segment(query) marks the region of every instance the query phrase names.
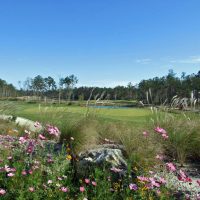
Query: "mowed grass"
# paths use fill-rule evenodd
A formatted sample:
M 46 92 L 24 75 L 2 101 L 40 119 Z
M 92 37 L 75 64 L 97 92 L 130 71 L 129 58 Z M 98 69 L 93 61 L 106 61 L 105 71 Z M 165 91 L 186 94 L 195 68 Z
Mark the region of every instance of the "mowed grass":
M 18 116 L 27 118 L 36 121 L 43 121 L 41 122 L 52 121 L 50 120 L 57 117 L 55 116 L 59 116 L 59 120 L 66 121 L 75 121 L 85 117 L 88 112 L 99 120 L 103 122 L 120 122 L 125 123 L 136 126 L 141 126 L 145 124 L 146 122 L 151 113 L 150 109 L 136 108 L 125 109 L 121 109 L 91 108 L 87 109 L 86 107 L 77 106 L 57 105 L 45 105 L 35 104 L 21 103 L 17 103 L 17 110 L 15 111 L 15 115 Z

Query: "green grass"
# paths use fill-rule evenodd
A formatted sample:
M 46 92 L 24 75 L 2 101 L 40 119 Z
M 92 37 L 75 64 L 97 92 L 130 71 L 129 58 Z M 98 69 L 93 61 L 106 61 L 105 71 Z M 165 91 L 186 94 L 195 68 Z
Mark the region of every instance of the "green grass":
M 39 106 L 39 104 L 35 104 L 19 103 L 18 101 L 17 106 L 18 108 L 16 112 L 15 110 L 15 115 L 27 118 L 36 121 L 42 121 L 51 119 L 52 115 L 55 115 L 59 113 L 62 114 L 62 119 L 63 123 L 66 119 L 72 121 L 80 119 L 84 117 L 87 111 L 86 107 L 77 106 L 57 105 L 49 105 L 47 106 L 43 105 Z M 124 109 L 105 109 L 90 108 L 89 113 L 94 115 L 97 116 L 100 121 L 113 122 L 121 122 L 129 124 L 129 125 L 140 126 L 144 125 L 144 124 L 151 113 L 149 109 L 136 108 Z

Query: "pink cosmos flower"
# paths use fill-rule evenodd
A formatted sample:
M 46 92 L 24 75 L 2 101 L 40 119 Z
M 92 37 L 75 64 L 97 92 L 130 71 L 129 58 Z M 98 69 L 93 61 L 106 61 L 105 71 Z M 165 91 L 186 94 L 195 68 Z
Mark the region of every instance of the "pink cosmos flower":
M 34 148 L 35 146 L 33 141 L 31 141 L 29 142 L 26 152 L 27 150 L 27 153 L 31 154 L 34 150 Z
M 60 190 L 65 193 L 68 192 L 68 188 L 64 187 L 60 187 L 62 188 Z
M 41 140 L 45 140 L 46 139 L 45 136 L 44 136 L 41 134 L 39 134 L 39 139 Z
M 25 137 L 20 137 L 19 139 L 19 143 L 22 144 L 24 144 L 26 141 Z
M 28 171 L 29 174 L 33 174 L 33 171 L 31 170 Z
M 7 175 L 8 177 L 12 177 L 16 174 L 12 173 L 8 173 Z
M 190 182 L 192 182 L 192 179 L 188 177 L 185 173 L 185 172 L 180 169 L 178 176 L 179 181 Z
M 164 139 L 168 139 L 170 137 L 166 134 L 162 134 L 162 136 Z
M 180 176 L 184 179 L 188 178 L 187 177 L 187 176 L 184 171 L 180 169 L 179 174 L 180 172 Z
M 34 192 L 35 191 L 34 187 L 29 187 L 29 191 L 32 192 Z
M 143 182 L 148 182 L 149 180 L 149 178 L 147 177 L 141 176 L 137 176 L 137 179 Z
M 6 158 L 9 160 L 12 160 L 12 156 L 10 156 Z
M 92 184 L 93 186 L 97 186 L 97 183 L 94 181 L 92 181 Z
M 152 186 L 159 187 L 160 187 L 160 184 L 153 178 L 149 178 L 150 181 Z
M 47 130 L 50 135 L 53 135 L 57 137 L 59 136 L 60 132 L 58 128 L 51 125 L 47 125 Z
M 200 186 L 200 180 L 197 180 L 198 185 Z
M 47 180 L 49 181 L 46 183 L 51 184 L 54 182 L 52 180 Z
M 161 155 L 156 155 L 156 159 L 161 160 L 163 160 L 164 157 Z
M 85 190 L 86 189 L 82 186 L 81 188 L 80 186 L 80 192 L 84 192 Z
M 8 165 L 5 165 L 4 169 L 6 172 L 10 172 L 11 170 Z
M 147 137 L 148 136 L 148 132 L 146 131 L 144 131 L 143 134 L 143 136 Z
M 159 180 L 161 184 L 166 184 L 168 182 L 163 178 L 161 176 Z
M 163 134 L 167 134 L 166 130 L 158 126 L 158 128 L 157 126 L 154 130 L 158 133 Z
M 6 191 L 5 190 L 0 188 L 0 196 L 2 196 L 6 194 Z
M 132 184 L 132 182 L 129 186 L 130 190 L 132 190 L 136 191 L 138 188 L 136 184 Z
M 22 171 L 22 175 L 24 176 L 28 174 L 27 173 L 24 169 L 24 171 Z
M 174 164 L 172 163 L 166 163 L 166 165 L 169 171 L 173 172 L 176 171 L 176 168 Z
M 10 172 L 16 172 L 16 168 L 10 168 Z
M 121 169 L 114 167 L 113 166 L 110 170 L 116 173 L 118 173 L 122 171 Z
M 88 184 L 90 183 L 90 179 L 85 179 L 85 183 Z

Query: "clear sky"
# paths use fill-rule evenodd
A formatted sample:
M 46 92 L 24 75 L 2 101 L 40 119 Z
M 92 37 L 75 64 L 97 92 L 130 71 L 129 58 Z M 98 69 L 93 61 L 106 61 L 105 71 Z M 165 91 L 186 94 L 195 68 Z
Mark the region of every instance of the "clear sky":
M 129 81 L 136 83 L 143 79 L 166 75 L 169 69 L 173 69 L 178 75 L 183 71 L 189 74 L 200 70 L 200 0 L 0 0 L 0 77 L 16 85 L 19 80 L 24 80 L 28 77 L 32 77 L 40 74 L 44 76 L 51 75 L 57 80 L 63 76 L 74 74 L 79 78 L 79 85 L 94 86 L 92 85 L 105 86 L 126 85 Z

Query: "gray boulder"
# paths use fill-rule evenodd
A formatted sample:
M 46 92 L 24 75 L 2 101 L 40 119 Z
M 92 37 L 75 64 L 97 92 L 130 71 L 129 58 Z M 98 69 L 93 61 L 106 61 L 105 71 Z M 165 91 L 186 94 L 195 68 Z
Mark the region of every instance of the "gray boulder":
M 126 172 L 127 168 L 127 163 L 125 160 L 123 147 L 121 145 L 109 144 L 105 144 L 103 145 L 99 145 L 93 149 L 82 152 L 79 155 L 79 162 L 77 163 L 78 165 L 78 173 L 85 176 L 92 167 L 93 166 L 103 166 L 114 169 L 119 170 L 117 171 L 124 174 Z

